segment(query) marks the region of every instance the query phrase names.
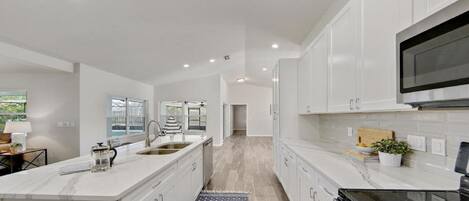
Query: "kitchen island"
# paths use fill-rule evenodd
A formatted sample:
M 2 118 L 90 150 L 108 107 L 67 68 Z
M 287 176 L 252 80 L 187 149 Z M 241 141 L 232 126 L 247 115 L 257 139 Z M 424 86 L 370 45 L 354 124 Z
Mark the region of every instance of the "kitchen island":
M 5 201 L 13 200 L 17 201 L 30 200 L 104 200 L 108 201 L 115 200 L 161 200 L 184 201 L 195 200 L 203 185 L 203 163 L 202 154 L 203 144 L 211 138 L 204 136 L 177 135 L 158 138 L 151 146 L 155 147 L 172 143 L 190 143 L 190 145 L 174 153 L 163 155 L 146 155 L 137 153 L 145 150 L 143 141 L 117 148 L 118 154 L 111 169 L 105 172 L 93 173 L 89 171 L 60 176 L 59 169 L 75 164 L 81 164 L 91 160 L 91 156 L 83 156 L 41 167 L 5 176 L 0 178 L 0 200 Z M 178 189 L 177 194 L 174 189 Z

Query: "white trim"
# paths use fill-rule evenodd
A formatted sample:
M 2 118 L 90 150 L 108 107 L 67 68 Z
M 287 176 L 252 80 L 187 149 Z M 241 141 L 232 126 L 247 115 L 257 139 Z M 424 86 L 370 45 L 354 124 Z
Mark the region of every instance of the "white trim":
M 224 146 L 223 145 L 223 143 L 219 143 L 221 144 L 213 144 L 213 146 L 218 147 Z
M 247 135 L 247 137 L 273 137 L 273 135 L 262 135 L 257 134 L 253 135 Z
M 36 64 L 45 67 L 51 68 L 62 71 L 72 73 L 74 72 L 74 63 L 52 57 L 36 52 L 15 46 L 1 42 L 0 43 L 0 54 L 7 57 L 24 61 L 30 63 Z

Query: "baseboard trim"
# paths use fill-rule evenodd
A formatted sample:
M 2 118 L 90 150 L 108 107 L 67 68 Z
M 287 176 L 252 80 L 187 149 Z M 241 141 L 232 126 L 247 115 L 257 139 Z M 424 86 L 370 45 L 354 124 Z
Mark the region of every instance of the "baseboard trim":
M 254 135 L 249 134 L 245 136 L 249 137 L 274 137 L 271 135 L 255 135 Z

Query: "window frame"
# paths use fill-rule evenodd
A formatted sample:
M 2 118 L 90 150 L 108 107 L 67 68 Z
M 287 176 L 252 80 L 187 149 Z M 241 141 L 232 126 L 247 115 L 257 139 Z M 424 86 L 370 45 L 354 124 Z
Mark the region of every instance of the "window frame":
M 148 117 L 149 119 L 149 112 L 148 101 L 144 99 L 130 97 L 120 96 L 110 96 L 107 101 L 108 105 L 108 118 L 110 118 L 110 122 L 107 123 L 110 125 L 107 125 L 108 129 L 107 134 L 107 138 L 112 139 L 118 139 L 129 138 L 137 136 L 143 136 L 146 132 L 147 128 L 146 128 Z M 112 102 L 114 99 L 123 100 L 125 100 L 125 134 L 120 136 L 114 136 L 113 134 L 112 125 L 112 121 L 113 115 L 112 111 L 113 105 L 112 107 Z M 130 132 L 129 133 L 130 129 L 129 122 L 130 124 L 129 115 L 128 109 L 129 107 L 129 101 L 138 102 L 143 102 L 144 114 L 144 118 L 143 123 L 144 123 L 142 132 Z

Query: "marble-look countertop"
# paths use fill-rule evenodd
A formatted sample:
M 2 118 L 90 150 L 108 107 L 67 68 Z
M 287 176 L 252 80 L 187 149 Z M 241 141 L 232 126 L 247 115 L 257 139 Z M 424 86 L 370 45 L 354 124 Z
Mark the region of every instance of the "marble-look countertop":
M 124 146 L 118 148 L 118 154 L 111 169 L 105 172 L 96 173 L 84 172 L 61 176 L 58 170 L 62 167 L 77 163 L 81 163 L 92 160 L 90 156 L 83 156 L 37 168 L 1 177 L 0 178 L 0 198 L 7 199 L 74 200 L 118 200 L 159 174 L 183 156 L 190 152 L 209 139 L 208 137 L 187 135 L 185 136 L 178 135 L 161 137 L 152 143 L 152 147 L 162 144 L 173 142 L 193 142 L 192 144 L 178 152 L 167 155 L 139 155 L 135 153 L 144 149 L 144 143 L 140 142 Z
M 332 142 L 320 141 L 313 143 L 304 141 L 283 139 L 282 143 L 295 153 L 300 158 L 320 173 L 324 175 L 341 188 L 376 189 L 406 189 L 429 190 L 455 190 L 459 188 L 459 182 L 460 174 L 442 170 L 441 172 L 435 173 L 426 172 L 418 168 L 404 167 L 388 167 L 382 166 L 377 162 L 369 162 L 365 163 L 360 161 L 355 160 L 344 154 L 346 147 L 341 147 Z

